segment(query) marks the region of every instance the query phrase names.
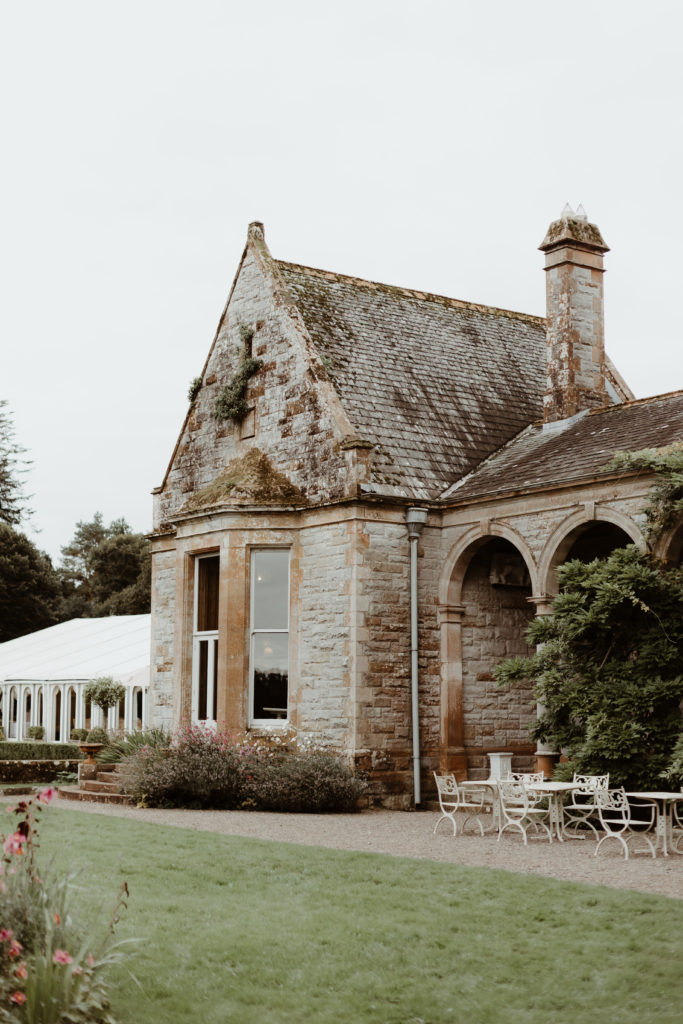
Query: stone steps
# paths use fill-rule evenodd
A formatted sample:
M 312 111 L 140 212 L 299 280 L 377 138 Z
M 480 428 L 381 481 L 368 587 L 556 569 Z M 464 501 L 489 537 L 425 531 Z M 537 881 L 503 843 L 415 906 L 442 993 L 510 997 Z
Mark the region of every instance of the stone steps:
M 134 801 L 131 796 L 120 791 L 121 785 L 118 776 L 118 764 L 91 764 L 81 763 L 79 767 L 79 787 L 59 787 L 58 792 L 61 799 L 76 801 L 85 801 L 134 806 Z

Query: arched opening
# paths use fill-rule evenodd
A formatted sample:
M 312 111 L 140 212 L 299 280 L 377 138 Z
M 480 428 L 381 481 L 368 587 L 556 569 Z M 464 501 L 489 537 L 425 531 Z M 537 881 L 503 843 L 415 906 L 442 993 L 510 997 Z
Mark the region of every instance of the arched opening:
M 71 737 L 72 731 L 76 726 L 76 717 L 77 697 L 75 688 L 70 687 L 67 692 L 68 704 L 68 735 L 64 738 L 68 741 Z
M 8 734 L 8 739 L 17 739 L 18 712 L 18 693 L 16 687 L 12 687 L 9 696 L 9 711 Z
M 674 568 L 680 568 L 683 563 L 683 523 L 681 523 L 672 533 L 665 542 L 663 556 L 668 566 Z
M 116 713 L 117 717 L 117 729 L 123 736 L 125 729 L 125 707 L 126 699 L 128 699 L 128 695 L 121 701 L 119 701 L 116 707 L 117 709 Z
M 511 542 L 501 537 L 492 537 L 476 548 L 464 575 L 461 592 L 462 618 L 462 697 L 464 740 L 468 769 L 488 771 L 488 752 L 507 750 L 517 755 L 516 766 L 522 768 L 533 758 L 534 747 L 528 731 L 536 710 L 531 684 L 503 690 L 499 688 L 493 678 L 494 667 L 505 658 L 529 653 L 524 633 L 535 612 L 529 600 L 532 590 L 528 568 L 521 554 Z
M 62 739 L 62 724 L 61 720 L 62 704 L 62 696 L 60 688 L 56 688 L 53 698 L 53 705 L 54 737 L 56 742 L 60 742 Z
M 45 727 L 44 699 L 44 690 L 42 686 L 41 686 L 38 693 L 38 724 Z M 45 739 L 47 736 L 45 733 Z
M 85 703 L 85 707 L 84 711 L 85 717 L 84 724 L 84 728 L 89 731 L 92 729 L 92 707 L 91 702 L 88 698 Z
M 593 522 L 578 528 L 570 537 L 571 543 L 563 561 L 576 560 L 587 563 L 599 558 L 606 557 L 615 550 L 633 543 L 629 535 L 617 525 L 607 522 Z
M 623 524 L 605 519 L 584 518 L 580 513 L 576 513 L 557 529 L 548 541 L 540 560 L 539 571 L 540 593 L 551 596 L 557 594 L 560 587 L 556 569 L 567 561 L 574 559 L 587 563 L 601 557 L 606 557 L 615 550 L 634 544 L 645 551 L 646 547 L 643 537 L 635 524 L 621 516 Z
M 142 688 L 136 688 L 134 691 L 134 703 L 133 707 L 134 721 L 134 728 L 139 731 L 143 726 L 143 693 Z
M 29 735 L 28 731 L 31 725 L 32 696 L 30 690 L 25 690 L 23 697 L 23 703 L 24 707 L 23 714 L 23 736 L 25 740 Z

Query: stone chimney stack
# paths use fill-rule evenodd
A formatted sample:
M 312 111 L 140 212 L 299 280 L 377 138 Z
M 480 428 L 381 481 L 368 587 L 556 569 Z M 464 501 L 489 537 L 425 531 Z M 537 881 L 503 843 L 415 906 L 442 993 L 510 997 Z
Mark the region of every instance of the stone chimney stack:
M 540 248 L 546 254 L 547 340 L 547 384 L 544 396 L 544 422 L 551 422 L 570 417 L 583 410 L 608 405 L 605 375 L 603 280 L 603 255 L 608 249 L 597 226 L 589 223 L 581 205 L 575 213 L 567 203 L 560 218 L 551 224 Z

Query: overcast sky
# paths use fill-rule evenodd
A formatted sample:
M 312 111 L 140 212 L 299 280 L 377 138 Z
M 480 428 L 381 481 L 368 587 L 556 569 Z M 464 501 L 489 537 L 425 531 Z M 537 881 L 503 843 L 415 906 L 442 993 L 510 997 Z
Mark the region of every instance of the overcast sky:
M 675 2 L 490 0 L 251 1 L 95 0 L 3 0 L 0 30 L 0 86 L 3 98 L 0 225 L 2 364 L 0 392 L 13 413 L 16 435 L 34 461 L 26 482 L 35 512 L 31 537 L 56 560 L 79 519 L 125 517 L 136 531 L 151 528 L 151 489 L 161 482 L 185 413 L 189 381 L 201 371 L 252 220 L 263 220 L 274 257 L 534 314 L 545 314 L 543 259 L 537 247 L 566 202 L 583 205 L 612 250 L 606 258 L 606 332 L 608 352 L 639 397 L 683 387 L 683 357 L 679 310 L 681 288 L 683 8 Z

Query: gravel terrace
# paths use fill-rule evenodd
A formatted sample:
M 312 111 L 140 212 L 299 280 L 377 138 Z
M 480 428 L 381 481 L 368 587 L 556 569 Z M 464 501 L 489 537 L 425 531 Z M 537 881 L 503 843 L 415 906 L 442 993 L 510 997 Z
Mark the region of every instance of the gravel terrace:
M 94 803 L 61 801 L 61 806 L 83 813 L 102 814 L 208 832 L 344 850 L 384 854 L 539 875 L 561 880 L 608 886 L 683 899 L 683 856 L 652 857 L 640 854 L 625 861 L 618 842 L 605 843 L 596 859 L 594 840 L 572 840 L 563 842 L 531 841 L 526 848 L 519 836 L 504 835 L 499 842 L 494 835 L 452 835 L 450 824 L 444 821 L 437 836 L 432 831 L 440 815 L 430 811 L 412 812 L 369 810 L 354 815 L 338 814 L 325 815 L 272 813 L 248 811 L 213 811 L 146 809 Z

